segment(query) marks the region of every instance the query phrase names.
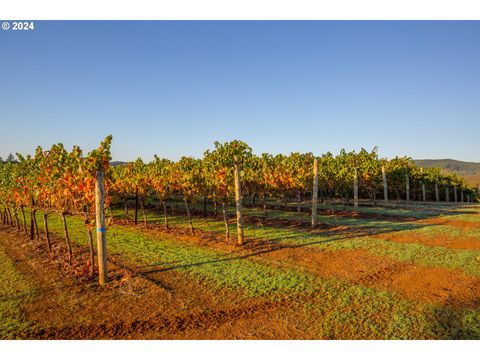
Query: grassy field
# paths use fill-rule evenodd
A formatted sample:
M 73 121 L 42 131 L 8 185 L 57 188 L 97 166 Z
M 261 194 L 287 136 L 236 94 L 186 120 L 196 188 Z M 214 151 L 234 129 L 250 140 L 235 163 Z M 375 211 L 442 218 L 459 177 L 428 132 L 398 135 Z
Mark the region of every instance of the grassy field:
M 18 337 L 34 325 L 29 323 L 23 316 L 21 308 L 23 304 L 34 299 L 35 288 L 27 278 L 15 268 L 15 264 L 12 261 L 0 247 L 0 301 L 0 337 L 3 339 L 14 339 Z
M 313 230 L 298 223 L 308 221 L 308 213 L 276 210 L 268 211 L 268 221 L 261 218 L 263 211 L 259 209 L 248 209 L 245 231 L 248 241 L 244 248 L 237 247 L 225 242 L 223 221 L 219 218 L 194 216 L 195 235 L 189 235 L 187 218 L 180 213 L 170 217 L 171 231 L 163 230 L 163 216 L 155 212 L 148 212 L 149 226 L 128 224 L 121 221 L 123 210 L 115 210 L 115 224 L 108 229 L 108 245 L 109 259 L 113 267 L 134 270 L 129 281 L 138 276 L 151 280 L 148 287 L 168 282 L 174 276 L 181 276 L 182 282 L 171 284 L 171 302 L 190 303 L 182 310 L 182 314 L 208 310 L 198 299 L 209 296 L 216 309 L 233 306 L 237 310 L 247 303 L 269 303 L 268 319 L 260 324 L 256 324 L 258 314 L 244 310 L 228 322 L 217 324 L 209 338 L 250 338 L 249 328 L 257 329 L 256 338 L 403 339 L 424 339 L 480 338 L 480 291 L 480 223 L 480 208 L 476 206 L 458 208 L 430 206 L 424 209 L 393 209 L 367 208 L 368 217 L 357 217 L 353 215 L 320 215 L 318 220 L 326 226 Z M 48 319 L 29 319 L 29 314 L 22 312 L 22 304 L 35 301 L 35 279 L 21 274 L 7 254 L 9 241 L 1 241 L 6 250 L 0 253 L 2 270 L 0 314 L 2 318 L 2 338 L 17 337 L 28 327 L 49 328 Z M 72 216 L 67 219 L 78 262 L 85 261 L 86 233 L 82 219 Z M 49 224 L 57 247 L 63 247 L 61 220 L 59 216 L 51 215 Z M 153 330 L 131 330 L 127 335 L 137 338 L 166 338 Z M 178 333 L 178 328 L 174 335 L 180 338 L 202 338 L 193 330 Z M 184 286 L 193 286 L 203 293 L 189 296 L 184 294 Z M 81 321 L 94 321 L 94 311 L 90 311 Z M 157 317 L 167 311 L 161 307 L 154 310 Z M 87 287 L 93 297 L 99 289 Z M 235 238 L 235 227 L 232 219 L 231 236 Z M 112 302 L 121 301 L 112 295 Z M 178 315 L 176 308 L 168 311 Z M 36 256 L 44 256 L 38 250 Z M 229 327 L 237 327 L 233 333 Z

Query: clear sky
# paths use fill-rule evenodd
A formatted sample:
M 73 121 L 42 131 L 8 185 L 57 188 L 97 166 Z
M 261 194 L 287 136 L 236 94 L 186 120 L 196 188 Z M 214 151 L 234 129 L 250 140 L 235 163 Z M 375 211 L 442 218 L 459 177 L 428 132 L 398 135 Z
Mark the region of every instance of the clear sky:
M 254 152 L 287 153 L 294 151 L 311 151 L 319 155 L 328 151 L 371 149 L 378 145 L 381 156 L 407 155 L 416 158 L 450 158 L 480 162 L 480 22 L 173 22 L 36 22 L 35 31 L 0 31 L 0 156 L 5 157 L 10 152 L 32 153 L 37 145 L 46 146 L 62 141 L 68 148 L 75 144 L 89 151 L 107 134 L 113 134 L 112 152 L 114 160 L 132 160 L 139 156 L 148 161 L 156 154 L 173 159 L 186 155 L 199 156 L 216 141 L 241 139 L 253 147 Z

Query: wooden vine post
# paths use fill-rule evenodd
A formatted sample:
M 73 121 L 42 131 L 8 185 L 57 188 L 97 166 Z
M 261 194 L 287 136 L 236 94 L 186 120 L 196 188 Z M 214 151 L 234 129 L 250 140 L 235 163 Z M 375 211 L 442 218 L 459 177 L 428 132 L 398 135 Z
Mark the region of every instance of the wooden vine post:
M 454 187 L 454 202 L 456 203 L 458 201 L 457 196 L 457 188 L 455 184 Z
M 425 184 L 423 180 L 423 178 L 421 184 L 422 196 L 422 200 L 424 204 L 426 201 L 426 193 Z M 423 175 L 423 168 L 420 169 L 420 170 Z
M 134 224 L 137 225 L 138 219 L 138 187 L 136 187 L 135 190 L 135 209 Z
M 409 203 L 410 201 L 410 184 L 408 172 L 407 171 L 405 175 L 406 189 L 406 202 Z
M 312 207 L 311 224 L 312 229 L 318 225 L 317 213 L 318 197 L 318 159 L 316 158 L 314 159 L 313 168 L 313 175 L 314 175 L 313 179 L 312 200 Z
M 34 235 L 35 227 L 34 223 L 35 215 L 34 205 L 35 206 L 33 198 L 31 199 L 30 216 L 30 239 L 33 240 L 34 240 Z
M 357 209 L 358 209 L 359 202 L 358 199 L 358 176 L 357 169 L 355 169 L 354 176 L 354 208 Z
M 234 175 L 235 197 L 236 208 L 237 222 L 237 245 L 243 245 L 244 243 L 243 219 L 242 206 L 241 182 L 239 165 L 238 158 L 234 155 Z
M 448 202 L 450 201 L 449 189 L 448 184 L 446 184 L 445 195 L 445 201 Z
M 384 199 L 384 205 L 386 206 L 388 203 L 388 194 L 387 179 L 386 175 L 385 168 L 384 164 L 382 164 L 382 177 L 383 181 Z
M 99 284 L 103 285 L 107 283 L 107 263 L 106 240 L 105 208 L 104 204 L 105 202 L 104 177 L 103 169 L 99 169 L 96 171 L 95 186 L 95 196 L 96 218 L 97 247 L 98 259 L 98 264 Z
M 439 202 L 439 191 L 438 182 L 435 182 L 435 190 L 436 202 Z

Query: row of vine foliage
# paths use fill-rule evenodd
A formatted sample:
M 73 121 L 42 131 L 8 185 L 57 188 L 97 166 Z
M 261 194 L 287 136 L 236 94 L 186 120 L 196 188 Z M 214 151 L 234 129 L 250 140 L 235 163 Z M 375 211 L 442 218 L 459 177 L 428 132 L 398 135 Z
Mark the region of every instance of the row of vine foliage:
M 289 201 L 293 200 L 301 203 L 312 196 L 313 166 L 315 156 L 311 153 L 297 153 L 272 155 L 265 152 L 258 157 L 246 143 L 235 140 L 225 143 L 214 142 L 214 149 L 205 151 L 202 158 L 184 157 L 177 161 L 173 161 L 155 156 L 153 161 L 146 163 L 140 157 L 135 161 L 112 167 L 111 178 L 111 192 L 119 202 L 124 204 L 125 218 L 129 218 L 128 208 L 129 200 L 132 196 L 136 196 L 146 225 L 145 205 L 148 199 L 156 198 L 163 212 L 165 229 L 169 229 L 167 202 L 171 199 L 181 199 L 184 203 L 192 234 L 191 205 L 203 202 L 205 210 L 207 202 L 213 205 L 215 214 L 219 206 L 225 223 L 226 239 L 229 235 L 227 214 L 228 206 L 234 203 L 234 158 L 239 159 L 241 170 L 242 190 L 244 203 L 251 206 L 262 206 L 267 217 L 268 199 L 279 199 L 286 206 Z M 466 199 L 473 201 L 477 194 L 476 189 L 467 185 L 463 178 L 453 173 L 446 173 L 438 168 L 419 168 L 409 157 L 397 157 L 390 160 L 379 158 L 376 148 L 370 152 L 364 150 L 347 152 L 343 150 L 336 156 L 328 153 L 318 158 L 319 174 L 319 190 L 324 201 L 338 199 L 345 203 L 352 197 L 355 172 L 357 173 L 360 197 L 376 202 L 377 194 L 383 188 L 382 165 L 385 170 L 388 183 L 388 190 L 392 197 L 398 200 L 405 199 L 408 184 L 410 199 L 422 201 L 422 184 L 426 192 L 426 197 L 433 200 L 436 187 L 442 200 Z
M 234 158 L 240 166 L 243 202 L 253 206 L 261 205 L 267 217 L 268 199 L 280 199 L 284 204 L 293 199 L 299 203 L 312 197 L 313 165 L 315 157 L 313 153 L 267 154 L 255 155 L 246 143 L 236 140 L 224 143 L 215 142 L 213 149 L 205 151 L 202 158 L 184 157 L 175 162 L 155 155 L 153 160 L 147 163 L 141 159 L 116 166 L 109 166 L 111 158 L 110 149 L 112 137 L 108 136 L 97 149 L 85 156 L 80 148 L 76 146 L 68 152 L 62 144 L 53 145 L 48 151 L 38 147 L 34 156 L 23 156 L 17 153 L 17 159 L 0 162 L 0 204 L 4 223 L 21 229 L 32 238 L 39 237 L 37 210 L 42 212 L 44 232 L 49 251 L 51 246 L 48 224 L 48 216 L 57 212 L 62 218 L 65 239 L 69 261 L 72 257 L 72 248 L 68 232 L 67 215 L 84 216 L 90 251 L 90 261 L 92 272 L 94 271 L 92 230 L 94 226 L 94 194 L 95 172 L 100 165 L 105 171 L 106 207 L 110 207 L 111 195 L 123 202 L 128 220 L 128 199 L 135 195 L 143 214 L 143 222 L 147 223 L 145 206 L 148 199 L 156 198 L 163 210 L 165 228 L 169 228 L 167 202 L 171 199 L 183 199 L 192 235 L 194 231 L 191 216 L 191 207 L 198 202 L 213 204 L 215 210 L 221 206 L 227 240 L 229 239 L 228 208 L 233 202 L 234 192 Z M 335 156 L 330 152 L 318 157 L 320 195 L 326 201 L 340 199 L 344 202 L 352 198 L 354 178 L 356 172 L 360 197 L 375 202 L 379 191 L 383 188 L 382 165 L 385 169 L 389 194 L 398 200 L 405 199 L 408 185 L 412 200 L 422 200 L 422 187 L 427 190 L 427 198 L 432 199 L 440 193 L 443 200 L 459 200 L 465 198 L 472 202 L 478 195 L 477 190 L 467 185 L 464 179 L 453 173 L 446 173 L 438 168 L 420 169 L 409 157 L 397 157 L 389 160 L 379 157 L 376 148 L 369 152 L 362 148 L 359 152 L 342 150 Z M 25 221 L 25 209 L 29 209 L 31 215 L 30 232 Z
M 75 215 L 84 217 L 88 240 L 90 256 L 89 260 L 91 273 L 94 273 L 94 252 L 92 231 L 95 225 L 95 181 L 96 171 L 101 168 L 109 178 L 111 157 L 110 150 L 112 137 L 108 135 L 98 148 L 85 156 L 79 146 L 74 146 L 71 151 L 67 151 L 62 144 L 56 144 L 47 150 L 37 147 L 34 156 L 17 154 L 17 160 L 11 160 L 0 163 L 0 200 L 2 219 L 3 223 L 16 227 L 18 231 L 22 231 L 33 240 L 35 238 L 40 239 L 40 234 L 37 216 L 38 210 L 42 213 L 44 233 L 48 250 L 52 252 L 52 243 L 48 223 L 49 216 L 54 213 L 61 216 L 69 263 L 72 261 L 72 246 L 68 230 L 67 215 Z M 28 228 L 25 213 L 27 208 L 30 212 L 30 232 Z M 106 207 L 109 203 L 110 197 L 106 196 Z M 110 182 L 106 181 L 107 191 Z

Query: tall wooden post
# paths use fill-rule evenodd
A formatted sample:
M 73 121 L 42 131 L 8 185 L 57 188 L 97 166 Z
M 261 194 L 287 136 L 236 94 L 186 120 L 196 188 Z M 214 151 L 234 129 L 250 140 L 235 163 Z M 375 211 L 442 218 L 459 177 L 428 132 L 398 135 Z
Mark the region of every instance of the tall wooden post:
M 102 170 L 97 170 L 96 174 L 95 185 L 95 196 L 96 218 L 97 244 L 99 283 L 101 285 L 107 284 L 107 262 L 106 239 L 105 209 L 104 204 L 105 200 L 104 183 L 104 175 Z
M 461 203 L 465 202 L 464 201 L 464 193 L 462 188 L 461 190 Z
M 355 169 L 354 176 L 354 208 L 357 209 L 358 209 L 359 202 L 358 199 L 358 174 L 357 169 Z
M 384 198 L 384 205 L 386 206 L 388 203 L 388 192 L 387 179 L 386 175 L 385 168 L 384 164 L 382 164 L 382 176 L 383 180 Z
M 439 202 L 439 191 L 438 184 L 439 183 L 435 182 L 435 190 L 436 202 Z
M 422 200 L 424 204 L 426 201 L 426 192 L 423 176 L 423 168 L 420 168 L 420 171 L 422 175 L 421 185 L 422 195 Z
M 313 171 L 313 175 L 314 175 L 313 179 L 312 200 L 312 213 L 311 224 L 312 228 L 316 227 L 318 223 L 317 215 L 318 197 L 318 160 L 316 157 L 314 160 Z
M 445 201 L 448 202 L 450 201 L 449 188 L 447 184 L 445 192 Z
M 408 173 L 405 174 L 406 190 L 406 202 L 409 203 L 410 199 L 410 188 L 409 177 Z
M 454 187 L 454 202 L 456 203 L 458 201 L 457 196 L 457 188 L 455 184 Z
M 35 232 L 34 219 L 35 214 L 34 207 L 35 205 L 33 197 L 32 197 L 31 201 L 30 214 L 30 239 L 33 240 L 34 240 L 34 230 Z
M 137 225 L 138 217 L 138 187 L 136 187 L 135 192 L 135 211 L 134 224 Z
M 236 209 L 237 221 L 237 245 L 243 245 L 244 243 L 243 219 L 242 201 L 241 186 L 241 182 L 239 164 L 237 157 L 235 155 L 234 160 L 234 172 L 235 194 Z

